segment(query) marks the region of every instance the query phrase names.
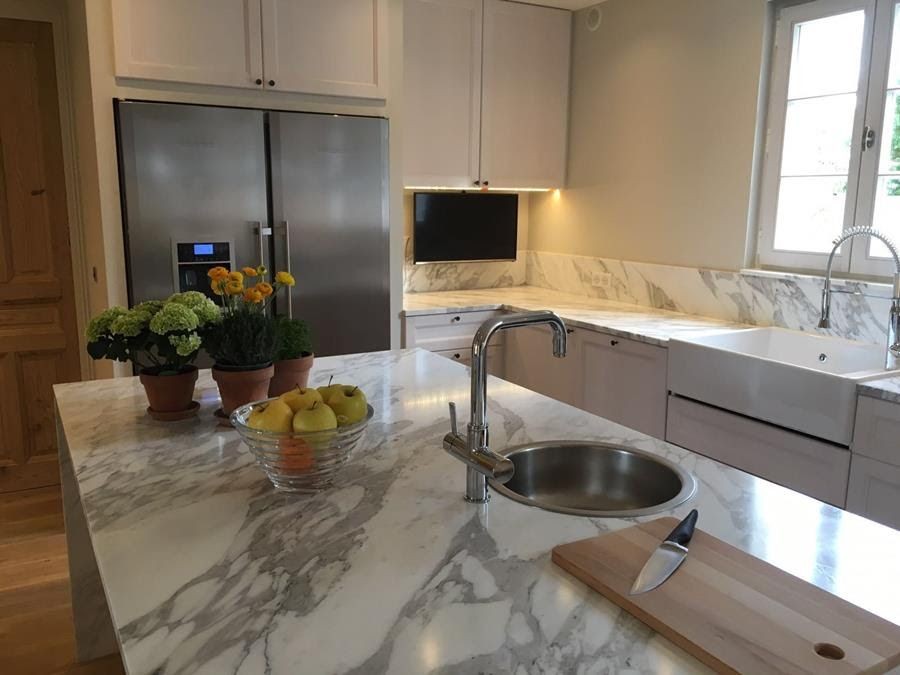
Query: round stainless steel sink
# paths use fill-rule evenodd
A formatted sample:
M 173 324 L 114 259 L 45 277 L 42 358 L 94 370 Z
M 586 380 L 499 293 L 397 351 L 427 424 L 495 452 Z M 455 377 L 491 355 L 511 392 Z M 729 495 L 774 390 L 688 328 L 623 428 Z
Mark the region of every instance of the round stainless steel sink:
M 649 515 L 671 509 L 689 499 L 695 491 L 696 483 L 692 475 L 673 463 L 644 451 L 611 444 L 592 442 L 550 441 L 508 448 L 500 453 L 510 459 L 516 467 L 513 477 L 505 485 L 489 481 L 494 490 L 516 501 L 551 511 L 575 515 L 597 517 L 628 517 Z

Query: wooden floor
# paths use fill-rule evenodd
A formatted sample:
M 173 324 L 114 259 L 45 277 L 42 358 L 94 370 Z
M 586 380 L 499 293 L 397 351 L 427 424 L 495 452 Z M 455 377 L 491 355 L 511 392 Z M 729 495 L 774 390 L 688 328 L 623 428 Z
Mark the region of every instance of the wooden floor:
M 7 675 L 53 675 L 65 673 L 80 675 L 108 675 L 125 673 L 118 655 L 83 664 L 75 663 L 74 631 L 70 603 L 68 568 L 60 491 L 57 486 L 0 495 L 0 673 Z

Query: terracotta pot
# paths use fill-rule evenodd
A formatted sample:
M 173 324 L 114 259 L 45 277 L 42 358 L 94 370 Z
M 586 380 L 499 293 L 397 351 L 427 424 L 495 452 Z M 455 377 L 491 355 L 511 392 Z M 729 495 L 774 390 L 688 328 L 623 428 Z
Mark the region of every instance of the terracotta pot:
M 144 387 L 149 403 L 148 413 L 156 419 L 165 421 L 184 419 L 196 414 L 199 406 L 193 399 L 194 387 L 198 377 L 198 369 L 192 366 L 187 371 L 178 374 L 168 375 L 159 375 L 148 372 L 141 372 L 139 376 L 141 382 Z
M 269 383 L 274 373 L 274 367 L 271 364 L 251 369 L 233 369 L 216 366 L 212 368 L 212 376 L 218 386 L 222 403 L 222 410 L 225 415 L 230 415 L 234 409 L 251 402 L 268 398 Z
M 299 358 L 279 361 L 274 361 L 274 375 L 269 385 L 268 393 L 269 397 L 276 397 L 297 387 L 306 388 L 308 384 L 309 376 L 314 360 L 314 354 L 308 354 Z

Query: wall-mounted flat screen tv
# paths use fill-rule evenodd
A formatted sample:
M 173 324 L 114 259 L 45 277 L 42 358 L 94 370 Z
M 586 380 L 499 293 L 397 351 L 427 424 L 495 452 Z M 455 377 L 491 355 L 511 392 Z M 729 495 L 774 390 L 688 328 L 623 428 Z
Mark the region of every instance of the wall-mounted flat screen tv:
M 517 247 L 518 195 L 498 193 L 439 193 L 415 192 L 414 197 L 414 237 L 413 246 L 415 263 L 463 261 L 516 260 Z

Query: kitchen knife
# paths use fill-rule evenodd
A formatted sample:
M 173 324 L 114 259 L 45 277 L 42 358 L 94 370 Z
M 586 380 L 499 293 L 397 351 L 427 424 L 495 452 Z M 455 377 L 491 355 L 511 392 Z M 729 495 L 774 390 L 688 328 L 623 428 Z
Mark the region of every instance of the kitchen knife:
M 635 595 L 647 592 L 656 588 L 666 581 L 677 569 L 688 555 L 688 545 L 692 537 L 698 517 L 698 512 L 695 508 L 680 522 L 659 546 L 653 552 L 639 573 L 630 591 L 629 595 Z

